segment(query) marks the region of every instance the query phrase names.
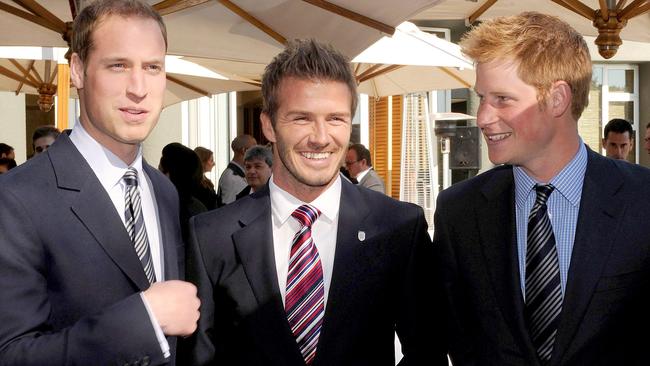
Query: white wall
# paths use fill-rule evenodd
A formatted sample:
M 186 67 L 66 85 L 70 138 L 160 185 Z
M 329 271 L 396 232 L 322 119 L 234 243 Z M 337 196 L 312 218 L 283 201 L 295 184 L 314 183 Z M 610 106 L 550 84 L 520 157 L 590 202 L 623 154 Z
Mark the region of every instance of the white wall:
M 161 113 L 159 121 L 157 125 L 143 144 L 143 149 L 144 157 L 150 165 L 157 167 L 161 156 L 161 152 L 164 146 L 172 142 L 177 142 L 182 143 L 182 125 L 181 104 L 177 103 L 166 108 Z
M 25 97 L 24 93 L 17 96 L 12 92 L 0 92 L 0 142 L 6 143 L 15 149 L 16 161 L 19 165 L 26 161 L 26 131 L 25 124 L 26 118 Z

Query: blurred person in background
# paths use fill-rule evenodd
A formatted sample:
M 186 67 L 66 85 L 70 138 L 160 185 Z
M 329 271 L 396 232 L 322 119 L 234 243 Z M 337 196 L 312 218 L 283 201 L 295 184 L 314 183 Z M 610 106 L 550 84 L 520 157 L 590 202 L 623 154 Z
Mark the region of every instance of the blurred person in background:
M 249 135 L 239 135 L 231 142 L 231 147 L 234 153 L 233 158 L 221 175 L 218 185 L 217 198 L 217 202 L 218 208 L 236 200 L 236 195 L 244 189 L 248 185 L 245 178 L 244 157 L 245 152 L 251 147 L 257 144 L 256 139 Z
M 13 159 L 2 157 L 0 159 L 0 174 L 6 173 L 17 166 L 16 161 Z
M 217 194 L 213 182 L 203 173 L 207 173 L 211 172 L 215 165 L 214 158 L 214 152 L 204 147 L 199 146 L 194 149 L 194 151 L 198 156 L 202 164 L 202 169 L 201 188 L 196 192 L 195 197 L 201 201 L 205 207 L 209 210 L 215 209 L 217 206 Z
M 267 147 L 258 145 L 252 147 L 247 150 L 244 158 L 245 164 L 247 187 L 242 190 L 237 196 L 237 199 L 244 197 L 249 194 L 253 193 L 262 189 L 267 183 L 272 173 L 273 157 L 271 150 Z
M 32 156 L 36 156 L 47 150 L 54 142 L 61 132 L 54 126 L 47 125 L 36 128 L 32 136 L 33 147 L 34 155 Z
M 13 147 L 5 143 L 0 143 L 0 158 L 15 159 L 15 151 Z
M 202 187 L 203 167 L 198 155 L 191 149 L 179 143 L 175 142 L 167 145 L 163 148 L 159 164 L 159 170 L 168 177 L 177 189 L 179 198 L 181 229 L 185 242 L 187 242 L 188 236 L 188 222 L 191 217 L 208 210 L 196 196 Z

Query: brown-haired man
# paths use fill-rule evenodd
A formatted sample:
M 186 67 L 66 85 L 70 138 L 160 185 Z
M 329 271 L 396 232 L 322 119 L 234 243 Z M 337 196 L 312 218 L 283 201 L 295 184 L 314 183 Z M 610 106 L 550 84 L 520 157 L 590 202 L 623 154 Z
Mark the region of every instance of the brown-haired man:
M 178 218 L 178 199 L 175 189 L 163 175 L 143 161 L 141 144 L 156 124 L 161 110 L 165 83 L 164 63 L 166 48 L 164 25 L 159 15 L 143 2 L 132 0 L 96 1 L 83 10 L 75 21 L 71 63 L 71 79 L 78 91 L 81 109 L 79 121 L 69 135 L 63 132 L 49 149 L 20 167 L 0 183 L 0 325 L 0 365 L 155 365 L 175 363 L 176 336 L 190 335 L 196 327 L 199 303 L 194 285 L 177 280 L 181 274 L 179 254 L 184 253 Z
M 647 218 L 638 213 L 650 211 L 650 171 L 638 166 L 607 158 L 588 149 L 579 137 L 577 121 L 587 103 L 592 69 L 588 48 L 582 36 L 556 17 L 535 13 L 524 14 L 485 21 L 467 34 L 461 43 L 462 50 L 476 62 L 476 91 L 480 99 L 477 122 L 486 140 L 490 160 L 499 166 L 470 180 L 458 184 L 440 193 L 436 209 L 434 243 L 440 252 L 449 313 L 450 355 L 454 365 L 639 365 L 648 363 L 647 340 L 642 336 L 650 326 L 650 260 L 650 233 L 647 229 Z
M 312 41 L 293 42 L 267 66 L 262 83 L 264 107 L 261 117 L 264 135 L 274 144 L 272 174 L 268 186 L 221 209 L 196 217 L 193 222 L 188 264 L 188 278 L 198 285 L 202 305 L 198 331 L 187 364 L 262 365 L 266 366 L 345 365 L 363 366 L 394 365 L 394 331 L 402 342 L 404 356 L 400 365 L 447 365 L 441 323 L 434 320 L 442 314 L 437 308 L 432 252 L 422 208 L 414 205 L 396 201 L 376 192 L 358 187 L 340 178 L 339 168 L 347 151 L 357 96 L 356 85 L 348 60 L 335 50 Z

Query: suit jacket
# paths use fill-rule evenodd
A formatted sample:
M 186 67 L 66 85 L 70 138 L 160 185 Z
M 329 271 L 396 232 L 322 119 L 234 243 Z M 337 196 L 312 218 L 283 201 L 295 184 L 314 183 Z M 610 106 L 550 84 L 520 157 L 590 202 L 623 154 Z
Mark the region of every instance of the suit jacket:
M 365 176 L 360 180 L 358 184 L 362 186 L 381 193 L 385 193 L 385 186 L 383 181 L 375 171 L 371 168 Z
M 246 186 L 243 190 L 236 195 L 236 200 L 238 200 L 247 196 L 250 195 L 251 187 L 252 186 Z
M 444 331 L 443 320 L 438 321 L 440 300 L 433 288 L 432 246 L 426 230 L 427 225 L 421 207 L 397 201 L 343 181 L 335 257 L 327 304 L 314 365 L 394 366 L 394 335 L 396 330 L 402 343 L 405 356 L 400 365 L 448 365 L 441 335 Z M 270 197 L 266 188 L 218 210 L 195 217 L 191 222 L 193 235 L 188 256 L 188 279 L 197 284 L 202 304 L 198 332 L 192 339 L 185 365 L 305 366 L 289 326 L 277 282 L 274 254 Z M 360 241 L 360 231 L 365 232 L 365 239 Z
M 645 334 L 650 326 L 650 262 L 650 233 L 647 214 L 650 210 L 650 173 L 647 169 L 624 162 L 608 159 L 589 151 L 573 249 L 558 330 L 550 365 L 647 365 L 650 360 Z M 511 166 L 501 166 L 443 191 L 439 196 L 435 220 L 434 246 L 440 251 L 445 290 L 448 301 L 449 329 L 451 340 L 450 354 L 454 365 L 540 365 L 525 325 L 523 297 L 521 291 L 517 252 L 513 174 Z
M 61 135 L 46 153 L 32 159 L 0 179 L 0 292 L 0 365 L 87 365 L 162 364 L 168 361 L 164 359 L 148 314 L 139 293 L 150 287 L 143 268 L 125 228 L 108 195 L 91 169 L 65 133 Z M 173 186 L 162 174 L 143 162 L 143 167 L 150 179 L 156 196 L 161 229 L 165 279 L 179 278 L 179 255 L 183 249 L 178 220 L 178 198 Z M 175 355 L 175 339 L 168 338 L 172 352 L 171 365 Z

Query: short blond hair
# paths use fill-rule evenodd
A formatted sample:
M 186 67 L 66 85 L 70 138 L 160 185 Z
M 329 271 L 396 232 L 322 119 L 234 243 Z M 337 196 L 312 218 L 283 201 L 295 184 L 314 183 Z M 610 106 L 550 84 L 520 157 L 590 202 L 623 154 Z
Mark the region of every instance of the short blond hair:
M 592 74 L 592 64 L 587 45 L 583 37 L 568 24 L 556 17 L 535 12 L 525 12 L 518 15 L 496 18 L 484 22 L 465 34 L 460 43 L 462 52 L 478 64 L 501 60 L 511 60 L 517 64 L 519 79 L 536 88 L 540 105 L 544 104 L 553 82 L 564 81 L 571 87 L 572 96 L 571 113 L 577 121 L 587 105 Z

